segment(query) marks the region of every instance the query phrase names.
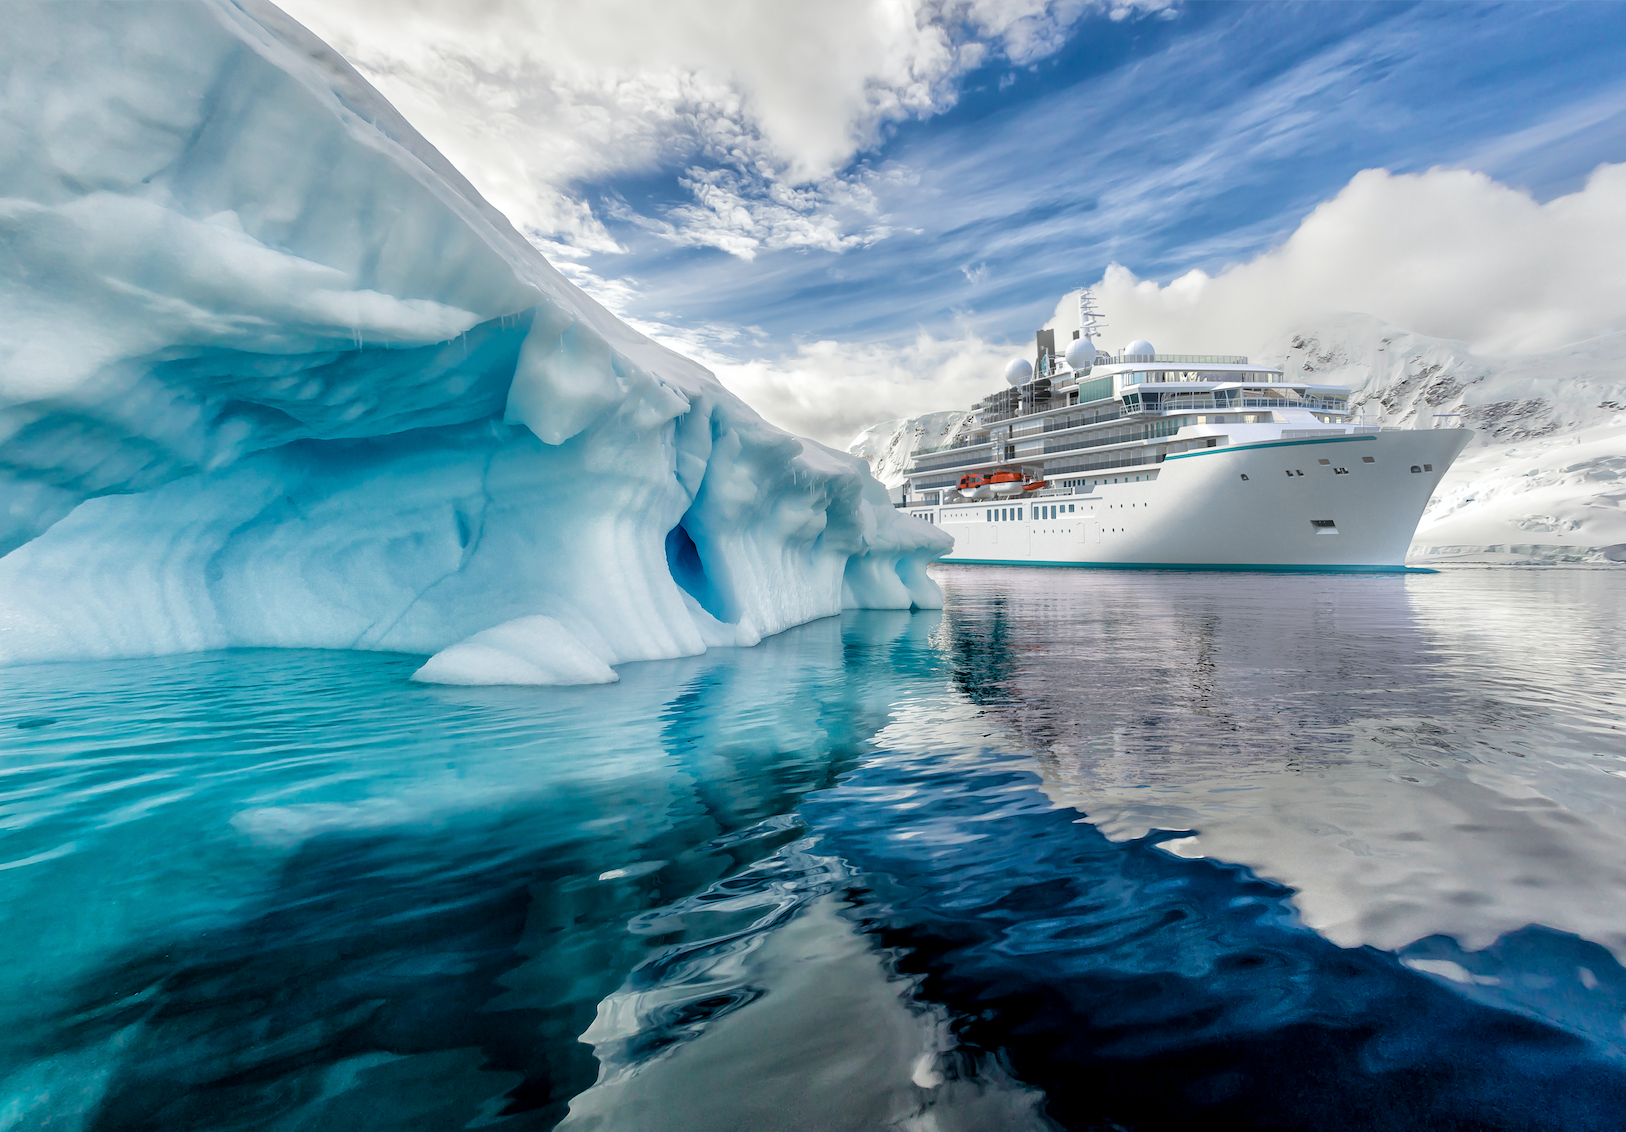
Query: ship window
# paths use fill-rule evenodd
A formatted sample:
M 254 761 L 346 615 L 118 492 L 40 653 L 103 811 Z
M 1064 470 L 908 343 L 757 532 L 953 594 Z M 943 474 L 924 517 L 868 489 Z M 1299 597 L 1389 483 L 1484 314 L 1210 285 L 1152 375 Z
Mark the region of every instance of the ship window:
M 1319 530 L 1329 530 L 1336 531 L 1336 525 L 1334 520 L 1326 519 L 1313 519 L 1311 522 L 1313 527 Z
M 1249 479 L 1247 474 L 1241 474 L 1241 480 L 1246 481 Z
M 1420 466 L 1416 465 L 1412 465 L 1410 469 L 1411 473 L 1420 473 L 1422 470 Z
M 1362 456 L 1362 462 L 1371 463 L 1375 462 L 1375 458 L 1370 456 Z
M 1075 509 L 1075 505 L 1069 504 L 1067 507 L 1068 513 L 1074 513 Z
M 1425 472 L 1431 472 L 1433 469 L 1431 464 L 1426 464 L 1423 466 Z
M 1020 521 L 1023 517 L 1023 508 L 1016 508 L 1016 518 Z
M 1293 475 L 1292 470 L 1286 470 L 1285 473 L 1290 479 Z
M 1323 465 L 1330 465 L 1330 459 L 1318 459 L 1318 464 Z

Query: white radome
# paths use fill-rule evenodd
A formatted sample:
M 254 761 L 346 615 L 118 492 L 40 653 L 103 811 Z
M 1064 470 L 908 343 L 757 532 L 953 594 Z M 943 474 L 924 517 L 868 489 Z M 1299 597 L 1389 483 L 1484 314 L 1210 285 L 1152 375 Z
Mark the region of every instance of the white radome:
M 1152 344 L 1144 340 L 1135 340 L 1125 347 L 1124 354 L 1128 356 L 1142 356 L 1155 355 L 1156 352 Z
M 1085 336 L 1072 341 L 1068 346 L 1065 352 L 1065 360 L 1070 367 L 1076 370 L 1087 368 L 1093 365 L 1098 351 L 1093 341 Z
M 1019 386 L 1030 380 L 1033 373 L 1033 365 L 1029 360 L 1023 357 L 1017 357 L 1011 359 L 1007 364 L 1004 373 L 1005 378 L 1010 385 Z

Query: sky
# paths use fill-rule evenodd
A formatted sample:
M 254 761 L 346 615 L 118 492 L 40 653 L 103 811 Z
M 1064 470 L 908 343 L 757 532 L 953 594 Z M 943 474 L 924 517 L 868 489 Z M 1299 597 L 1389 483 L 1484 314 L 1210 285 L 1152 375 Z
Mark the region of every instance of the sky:
M 287 0 L 282 6 L 341 52 L 569 277 L 638 328 L 701 361 L 772 422 L 839 447 L 877 421 L 966 406 L 999 384 L 1005 359 L 1033 353 L 1033 331 L 1054 317 L 1065 327 L 1073 288 L 1095 286 L 1113 347 L 1144 336 L 1165 352 L 1250 352 L 1284 330 L 1352 310 L 1488 352 L 1538 352 L 1626 326 L 1626 4 L 1182 3 L 1171 0 L 825 0 L 794 5 L 724 0 Z

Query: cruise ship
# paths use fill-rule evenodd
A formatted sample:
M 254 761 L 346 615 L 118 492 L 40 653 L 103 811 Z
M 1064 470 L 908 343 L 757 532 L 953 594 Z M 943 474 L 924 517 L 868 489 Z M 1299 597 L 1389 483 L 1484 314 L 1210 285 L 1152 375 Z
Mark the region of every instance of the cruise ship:
M 978 402 L 968 426 L 945 447 L 917 452 L 907 474 L 903 503 L 909 513 L 941 527 L 956 540 L 948 562 L 1174 568 L 1400 570 L 1425 504 L 1472 433 L 1466 428 L 1399 429 L 1361 424 L 1348 409 L 1350 389 L 1294 380 L 1280 369 L 1237 356 L 1159 354 L 1143 339 L 1111 354 L 1096 346 L 1102 323 L 1088 291 L 1080 297 L 1080 330 L 1060 354 L 1052 330 L 1038 332 L 1036 361 L 1014 358 L 1005 370 L 1008 386 Z

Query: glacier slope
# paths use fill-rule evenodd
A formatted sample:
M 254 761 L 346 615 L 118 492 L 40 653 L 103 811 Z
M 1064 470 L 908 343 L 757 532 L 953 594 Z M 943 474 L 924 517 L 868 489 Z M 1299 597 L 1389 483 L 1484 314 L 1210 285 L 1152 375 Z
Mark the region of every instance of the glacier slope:
M 874 477 L 889 488 L 902 484 L 906 478 L 905 471 L 912 462 L 916 453 L 949 444 L 961 434 L 971 422 L 974 414 L 968 411 L 944 411 L 874 425 L 858 434 L 849 445 L 847 451 L 866 460 Z
M 441 654 L 422 676 L 459 682 L 604 680 L 607 666 L 741 644 L 847 607 L 937 606 L 941 598 L 924 568 L 950 545 L 940 532 L 897 513 L 860 461 L 771 427 L 696 364 L 638 335 L 568 282 L 333 51 L 268 3 L 16 5 L 0 56 L 10 82 L 0 124 L 0 664 L 247 646 L 365 648 Z

